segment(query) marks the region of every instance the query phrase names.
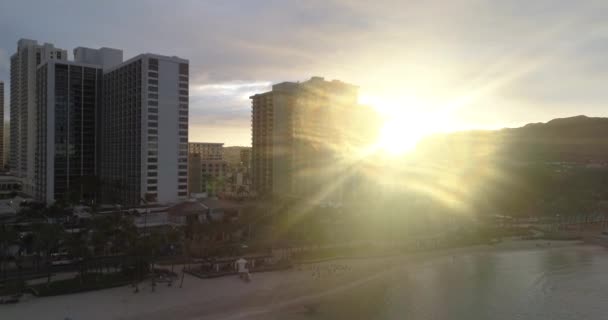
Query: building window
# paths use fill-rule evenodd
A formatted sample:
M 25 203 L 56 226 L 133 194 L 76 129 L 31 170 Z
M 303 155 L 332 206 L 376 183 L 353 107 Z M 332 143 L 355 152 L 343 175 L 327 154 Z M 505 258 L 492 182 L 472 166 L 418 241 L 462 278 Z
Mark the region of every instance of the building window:
M 187 186 L 185 185 L 179 185 L 178 188 L 178 190 L 183 190 L 187 189 Z
M 186 196 L 187 194 L 187 192 L 178 192 L 178 196 Z
M 188 142 L 188 138 L 180 138 L 180 142 L 183 143 L 187 143 Z
M 178 174 L 178 176 L 187 176 L 187 171 L 180 171 Z
M 188 125 L 186 124 L 180 124 L 179 127 L 181 129 L 188 129 Z
M 179 178 L 178 181 L 178 183 L 187 183 L 187 178 Z
M 148 156 L 157 156 L 158 152 L 155 150 L 152 150 L 148 151 Z
M 158 116 L 156 115 L 148 115 L 148 120 L 158 120 Z
M 188 84 L 186 83 L 179 83 L 179 88 L 188 89 Z
M 148 105 L 151 106 L 158 106 L 158 101 L 154 101 L 150 100 L 149 102 L 148 100 Z
M 155 186 L 148 186 L 147 189 L 149 191 L 157 191 L 157 187 Z
M 148 165 L 148 170 L 155 170 L 157 169 L 157 165 Z
M 188 122 L 188 118 L 186 117 L 180 117 L 179 120 L 181 122 Z
M 148 86 L 148 91 L 154 92 L 158 92 L 158 87 L 154 86 Z
M 155 122 L 149 122 L 148 125 L 150 127 L 154 127 L 154 128 L 158 127 L 158 124 Z
M 151 177 L 157 177 L 157 172 L 148 172 L 148 175 L 146 176 Z
M 182 170 L 186 170 L 187 169 L 187 165 L 179 165 L 178 168 Z
M 150 58 L 148 61 L 148 65 L 150 70 L 153 70 L 158 71 L 158 59 Z
M 157 163 L 157 158 L 148 158 L 148 162 L 151 163 Z
M 148 109 L 149 113 L 158 113 L 158 109 L 156 108 L 150 108 Z
M 150 134 L 158 134 L 158 130 L 156 129 L 149 129 L 148 132 Z
M 188 80 L 188 76 L 180 76 L 179 79 L 181 81 L 187 82 Z
M 150 77 L 154 77 L 156 78 L 158 77 L 158 73 L 156 72 L 148 72 L 148 76 Z
M 148 96 L 148 98 L 154 99 L 158 99 L 158 94 L 149 93 Z
M 179 94 L 184 95 L 188 95 L 188 90 L 179 90 Z
M 156 184 L 157 182 L 157 180 L 155 179 L 148 179 L 147 182 L 149 184 Z
M 179 65 L 179 74 L 182 75 L 188 75 L 189 69 L 188 71 L 189 67 L 188 64 L 183 64 L 183 63 Z
M 180 116 L 188 116 L 188 111 L 180 110 L 179 113 Z
M 186 97 L 179 97 L 179 101 L 182 102 L 188 102 L 188 98 Z
M 158 80 L 154 79 L 149 79 L 148 82 L 148 84 L 154 85 L 158 85 Z
M 148 139 L 149 142 L 154 142 L 158 141 L 158 137 L 156 136 L 149 136 Z

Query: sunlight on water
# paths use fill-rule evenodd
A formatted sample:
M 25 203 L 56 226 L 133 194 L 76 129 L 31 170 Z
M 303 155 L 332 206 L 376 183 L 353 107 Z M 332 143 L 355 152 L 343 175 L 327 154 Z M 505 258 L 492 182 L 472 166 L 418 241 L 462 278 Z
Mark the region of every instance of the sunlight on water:
M 314 315 L 296 316 L 291 319 L 460 319 L 465 320 L 484 319 L 548 319 L 601 319 L 606 314 L 602 309 L 608 296 L 608 280 L 605 276 L 605 271 L 608 267 L 608 257 L 604 248 L 596 247 L 572 246 L 557 249 L 541 248 L 530 250 L 499 252 L 490 251 L 467 255 L 449 256 L 405 267 L 387 279 L 373 282 L 320 302 Z

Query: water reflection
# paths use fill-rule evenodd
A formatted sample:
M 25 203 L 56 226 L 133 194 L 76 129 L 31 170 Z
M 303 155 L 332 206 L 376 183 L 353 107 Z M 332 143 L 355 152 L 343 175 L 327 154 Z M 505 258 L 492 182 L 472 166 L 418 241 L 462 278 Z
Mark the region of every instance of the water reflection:
M 366 293 L 364 288 L 355 294 L 342 295 L 340 299 L 330 303 L 332 312 L 324 315 L 331 319 L 522 319 L 603 319 L 608 312 L 605 302 L 608 297 L 608 278 L 604 275 L 608 267 L 608 256 L 604 248 L 585 246 L 572 246 L 557 248 L 542 247 L 531 250 L 484 252 L 466 255 L 441 257 L 424 263 L 407 266 L 387 281 L 367 289 L 376 291 Z

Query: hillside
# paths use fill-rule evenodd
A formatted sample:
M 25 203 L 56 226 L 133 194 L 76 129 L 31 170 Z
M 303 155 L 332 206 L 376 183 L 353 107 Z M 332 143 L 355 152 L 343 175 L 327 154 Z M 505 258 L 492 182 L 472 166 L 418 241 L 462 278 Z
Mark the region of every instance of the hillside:
M 466 150 L 469 156 L 492 156 L 497 160 L 525 162 L 566 162 L 585 163 L 608 162 L 608 118 L 577 116 L 574 117 L 555 119 L 545 123 L 532 123 L 519 128 L 511 128 L 494 131 L 469 131 L 432 136 L 420 143 L 418 150 L 419 155 L 430 156 L 437 153 L 445 154 L 460 153 Z
M 608 118 L 592 118 L 584 116 L 578 116 L 525 125 L 521 127 L 492 131 L 473 131 L 436 135 L 423 140 L 408 161 L 410 172 L 404 174 L 404 180 L 416 187 L 414 194 L 423 194 L 447 210 L 463 210 L 474 213 L 492 213 L 509 215 L 570 214 L 608 213 Z

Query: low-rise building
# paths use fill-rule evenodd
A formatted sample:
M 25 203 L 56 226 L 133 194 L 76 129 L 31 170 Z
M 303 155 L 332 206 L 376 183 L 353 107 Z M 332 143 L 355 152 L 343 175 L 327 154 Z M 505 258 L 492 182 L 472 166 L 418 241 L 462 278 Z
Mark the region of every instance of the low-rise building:
M 228 164 L 223 157 L 223 143 L 198 143 L 189 143 L 189 194 L 196 194 L 205 193 L 208 195 L 214 195 L 224 191 L 227 185 L 226 180 L 228 169 Z

